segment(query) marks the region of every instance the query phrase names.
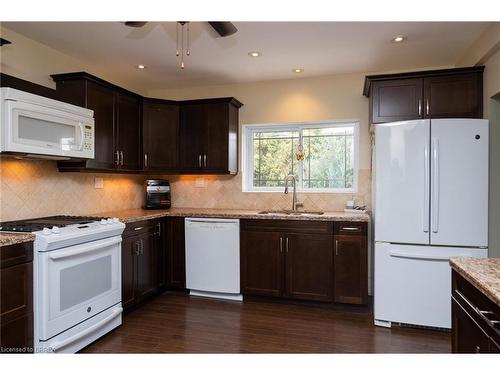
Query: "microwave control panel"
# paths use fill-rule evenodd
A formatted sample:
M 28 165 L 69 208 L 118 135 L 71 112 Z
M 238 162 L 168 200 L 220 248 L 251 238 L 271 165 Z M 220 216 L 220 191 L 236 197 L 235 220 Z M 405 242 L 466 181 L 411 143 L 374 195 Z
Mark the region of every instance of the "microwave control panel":
M 89 125 L 85 125 L 84 128 L 84 135 L 83 146 L 83 150 L 88 151 L 92 151 L 93 147 L 93 127 Z

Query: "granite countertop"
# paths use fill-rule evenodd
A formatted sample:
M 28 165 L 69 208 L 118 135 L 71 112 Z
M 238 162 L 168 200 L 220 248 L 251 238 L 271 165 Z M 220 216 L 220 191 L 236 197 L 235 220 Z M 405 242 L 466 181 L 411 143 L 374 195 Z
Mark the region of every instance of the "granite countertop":
M 208 218 L 212 217 L 225 218 L 255 219 L 294 220 L 321 221 L 362 221 L 367 222 L 371 217 L 367 214 L 356 214 L 341 212 L 326 212 L 322 215 L 286 215 L 258 214 L 259 211 L 253 210 L 219 209 L 183 208 L 172 208 L 167 210 L 155 210 L 135 209 L 98 213 L 94 215 L 109 217 L 116 217 L 125 223 L 129 223 L 143 220 L 154 219 L 164 217 L 204 217 Z
M 0 247 L 12 245 L 21 243 L 34 241 L 35 237 L 36 236 L 31 233 L 8 232 L 0 232 Z
M 449 259 L 451 267 L 489 298 L 499 306 L 500 306 L 500 258 L 483 258 L 483 259 L 464 257 L 453 257 Z

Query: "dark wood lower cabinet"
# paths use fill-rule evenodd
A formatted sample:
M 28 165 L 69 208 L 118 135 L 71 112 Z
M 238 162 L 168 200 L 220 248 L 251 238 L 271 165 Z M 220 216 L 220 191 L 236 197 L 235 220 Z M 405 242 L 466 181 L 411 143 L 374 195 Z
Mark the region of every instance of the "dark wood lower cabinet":
M 452 271 L 452 353 L 500 353 L 500 311 L 500 307 L 494 303 L 460 275 L 456 271 Z
M 332 301 L 333 290 L 332 286 L 333 270 L 333 253 L 332 249 L 333 237 L 329 235 L 286 234 L 285 239 L 286 275 L 286 286 L 285 295 L 290 298 L 307 300 L 326 301 Z
M 283 267 L 283 237 L 280 233 L 272 232 L 248 231 L 242 231 L 240 234 L 240 268 L 241 290 L 243 294 L 259 295 L 264 296 L 280 296 L 283 291 L 284 280 Z
M 160 273 L 164 267 L 164 257 L 161 255 L 163 251 L 160 228 L 159 223 L 154 220 L 132 223 L 124 230 L 122 245 L 122 306 L 126 310 L 136 305 L 144 300 L 148 297 L 160 291 L 162 286 L 161 281 L 162 277 Z
M 33 253 L 33 242 L 3 246 L 0 250 L 0 347 L 0 353 L 31 353 L 33 349 L 33 265 L 32 261 Z
M 165 256 L 165 287 L 176 289 L 185 289 L 186 282 L 185 267 L 185 244 L 184 221 L 184 217 L 170 217 L 172 218 L 167 218 L 162 221 L 162 234 L 163 249 Z

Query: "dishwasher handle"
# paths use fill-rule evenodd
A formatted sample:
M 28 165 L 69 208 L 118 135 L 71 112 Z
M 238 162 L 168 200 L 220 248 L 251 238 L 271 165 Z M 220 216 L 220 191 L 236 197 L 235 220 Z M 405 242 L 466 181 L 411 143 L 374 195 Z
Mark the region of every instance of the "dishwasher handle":
M 218 224 L 238 224 L 239 220 L 230 219 L 220 220 L 215 219 L 215 220 L 194 219 L 186 218 L 186 223 L 199 223 Z

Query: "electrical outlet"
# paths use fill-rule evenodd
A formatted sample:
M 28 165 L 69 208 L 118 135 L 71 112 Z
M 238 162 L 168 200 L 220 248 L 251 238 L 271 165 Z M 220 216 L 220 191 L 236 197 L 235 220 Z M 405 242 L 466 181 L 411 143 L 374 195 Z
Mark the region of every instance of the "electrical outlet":
M 94 180 L 94 187 L 97 189 L 102 189 L 104 187 L 103 184 L 103 178 L 101 177 L 95 177 Z
M 205 179 L 203 178 L 197 178 L 195 181 L 195 187 L 198 188 L 204 188 L 205 186 Z

